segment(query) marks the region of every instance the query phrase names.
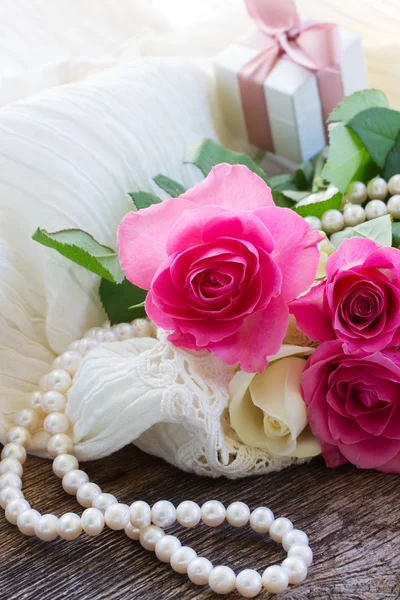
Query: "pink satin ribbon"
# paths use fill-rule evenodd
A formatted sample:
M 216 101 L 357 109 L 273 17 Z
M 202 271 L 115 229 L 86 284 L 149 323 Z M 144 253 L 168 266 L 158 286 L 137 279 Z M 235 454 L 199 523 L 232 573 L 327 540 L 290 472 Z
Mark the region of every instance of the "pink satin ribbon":
M 258 28 L 244 44 L 260 51 L 240 70 L 238 77 L 242 104 L 250 142 L 266 150 L 274 151 L 263 84 L 279 58 L 284 55 L 295 63 L 316 72 L 318 86 L 321 102 L 324 122 L 331 111 L 343 97 L 343 84 L 339 66 L 341 59 L 341 43 L 337 26 L 330 23 L 301 23 L 294 0 L 245 0 L 249 14 L 254 19 Z

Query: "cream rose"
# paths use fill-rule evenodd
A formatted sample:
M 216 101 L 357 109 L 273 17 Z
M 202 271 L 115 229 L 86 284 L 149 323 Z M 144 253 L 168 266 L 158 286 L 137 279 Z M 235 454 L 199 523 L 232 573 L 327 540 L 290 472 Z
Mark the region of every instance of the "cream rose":
M 305 359 L 300 357 L 311 353 L 314 349 L 296 346 L 283 345 L 277 355 L 271 359 L 268 366 L 261 375 L 238 371 L 231 381 L 229 410 L 231 425 L 241 440 L 247 445 L 260 448 L 274 455 L 306 458 L 318 455 L 321 451 L 319 442 L 312 434 L 308 426 L 306 406 L 300 392 L 300 378 L 306 363 Z

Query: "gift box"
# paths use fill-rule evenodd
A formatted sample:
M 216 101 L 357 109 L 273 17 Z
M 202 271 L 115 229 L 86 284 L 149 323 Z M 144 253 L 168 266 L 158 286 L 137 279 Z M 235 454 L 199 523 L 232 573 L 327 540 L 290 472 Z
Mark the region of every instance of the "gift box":
M 344 96 L 368 87 L 366 66 L 360 37 L 340 29 L 334 24 L 301 21 L 293 0 L 245 0 L 250 14 L 258 27 L 251 36 L 240 42 L 229 46 L 214 59 L 214 66 L 219 100 L 226 123 L 234 134 L 256 146 L 284 157 L 293 162 L 300 162 L 311 158 L 324 148 L 327 142 L 326 120 L 330 112 Z

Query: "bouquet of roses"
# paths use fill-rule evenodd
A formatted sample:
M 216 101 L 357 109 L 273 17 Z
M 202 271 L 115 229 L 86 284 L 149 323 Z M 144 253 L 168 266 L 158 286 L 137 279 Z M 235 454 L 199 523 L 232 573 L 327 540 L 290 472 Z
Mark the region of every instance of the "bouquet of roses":
M 76 230 L 51 233 L 38 229 L 33 238 L 101 276 L 100 297 L 112 325 L 145 315 L 168 336 L 168 344 L 194 352 L 208 352 L 231 368 L 228 423 L 243 443 L 281 457 L 310 457 L 322 451 L 328 466 L 336 466 L 348 461 L 360 467 L 400 473 L 400 310 L 400 259 L 398 231 L 400 176 L 399 142 L 400 114 L 388 108 L 385 96 L 376 90 L 367 90 L 346 98 L 331 115 L 329 153 L 299 166 L 295 172 L 270 177 L 250 157 L 224 149 L 208 139 L 189 149 L 186 160 L 199 166 L 206 178 L 189 190 L 161 174 L 154 181 L 172 197 L 164 199 L 144 191 L 130 193 L 135 208 L 123 218 L 117 233 L 118 253 L 94 240 L 88 233 Z

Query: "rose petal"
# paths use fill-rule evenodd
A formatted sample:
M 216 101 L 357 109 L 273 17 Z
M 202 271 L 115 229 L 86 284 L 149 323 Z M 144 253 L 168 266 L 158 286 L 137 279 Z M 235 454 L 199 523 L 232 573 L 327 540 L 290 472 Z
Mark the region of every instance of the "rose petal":
M 195 208 L 195 204 L 180 198 L 166 200 L 159 204 L 155 204 L 145 209 L 128 213 L 120 223 L 117 234 L 117 242 L 121 267 L 127 279 L 134 284 L 146 290 L 150 289 L 152 279 L 158 268 L 167 255 L 166 250 L 166 244 L 169 231 L 185 210 L 191 210 Z
M 319 232 L 311 230 L 307 222 L 292 210 L 274 207 L 255 210 L 255 215 L 261 220 L 271 233 L 275 246 L 272 256 L 280 268 L 283 276 L 282 293 L 288 303 L 310 287 L 314 282 L 320 258 L 320 253 L 317 245 L 323 238 Z
M 334 339 L 336 337 L 332 326 L 332 322 L 329 315 L 329 311 L 325 301 L 325 289 L 326 283 L 323 281 L 314 286 L 305 294 L 290 303 L 289 308 L 296 320 L 296 326 L 306 335 L 312 340 L 321 342 Z
M 274 206 L 271 191 L 265 182 L 257 175 L 251 171 L 244 165 L 231 165 L 223 163 L 214 167 L 203 181 L 181 195 L 179 199 L 189 200 L 198 206 L 211 205 L 219 206 L 229 210 L 245 210 L 253 211 L 259 208 L 270 206 Z
M 370 437 L 369 439 L 353 444 L 345 444 L 339 441 L 338 447 L 347 460 L 359 468 L 368 469 L 377 469 L 382 465 L 387 463 L 396 457 L 400 451 L 400 440 L 393 440 L 383 437 Z
M 378 246 L 373 241 L 366 238 L 360 238 L 354 237 L 343 241 L 338 248 L 329 258 L 326 265 L 326 271 L 328 279 L 332 279 L 337 272 L 342 269 L 347 270 L 359 265 L 363 264 L 370 254 L 377 250 Z
M 222 207 L 216 206 L 203 206 L 199 208 L 194 204 L 194 210 L 186 210 L 180 216 L 172 225 L 168 234 L 168 238 L 166 244 L 166 251 L 168 255 L 174 254 L 195 246 L 203 244 L 203 227 L 209 220 L 225 211 Z M 179 201 L 183 200 L 181 195 Z
M 239 362 L 241 367 L 244 371 L 261 373 L 268 363 L 267 357 L 276 353 L 281 345 L 287 329 L 289 318 L 289 313 L 286 302 L 282 295 L 272 299 L 267 308 L 246 318 L 242 326 L 237 333 L 216 343 L 208 344 L 208 348 L 224 362 L 230 366 Z

